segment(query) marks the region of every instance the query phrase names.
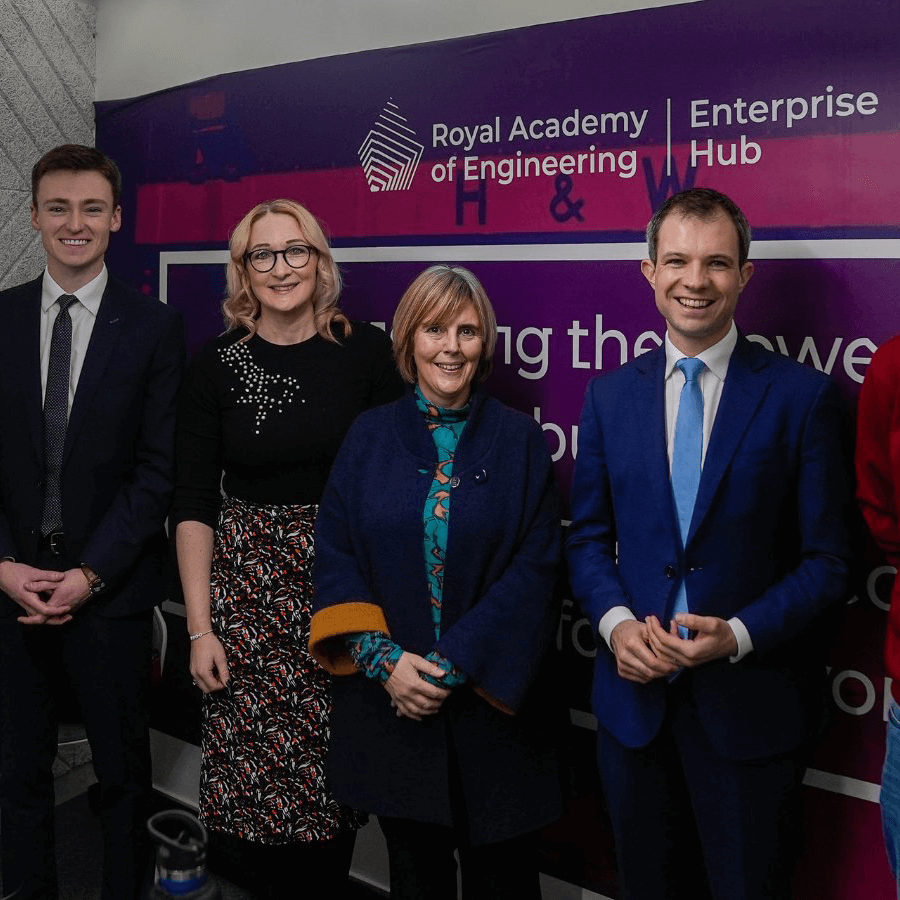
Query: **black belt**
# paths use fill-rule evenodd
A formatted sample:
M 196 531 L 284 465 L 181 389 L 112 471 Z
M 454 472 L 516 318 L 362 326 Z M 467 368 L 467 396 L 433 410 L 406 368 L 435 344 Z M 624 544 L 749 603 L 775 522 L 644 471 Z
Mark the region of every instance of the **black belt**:
M 56 556 L 62 556 L 65 552 L 65 533 L 61 529 L 40 537 L 38 546 L 40 550 L 47 551 Z

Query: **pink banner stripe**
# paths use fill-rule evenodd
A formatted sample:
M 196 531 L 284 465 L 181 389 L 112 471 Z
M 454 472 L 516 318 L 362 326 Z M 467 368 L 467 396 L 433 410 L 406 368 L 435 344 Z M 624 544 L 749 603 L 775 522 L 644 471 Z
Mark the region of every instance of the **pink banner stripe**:
M 643 162 L 651 161 L 654 184 L 662 182 L 665 162 L 664 148 L 650 147 L 635 151 L 635 160 L 617 150 L 614 173 L 609 158 L 604 159 L 605 172 L 590 174 L 585 150 L 581 173 L 519 176 L 506 186 L 489 178 L 484 191 L 485 224 L 479 224 L 478 179 L 466 180 L 461 187 L 474 195 L 463 206 L 463 224 L 457 225 L 457 189 L 455 180 L 434 181 L 432 169 L 447 162 L 422 160 L 409 191 L 371 192 L 360 167 L 248 176 L 236 182 L 214 181 L 196 186 L 185 182 L 149 184 L 139 188 L 136 239 L 139 244 L 219 243 L 227 240 L 228 232 L 255 203 L 283 196 L 297 198 L 324 220 L 335 238 L 447 235 L 495 235 L 525 233 L 576 234 L 581 232 L 642 230 L 651 214 Z M 713 142 L 713 165 L 700 156 L 695 184 L 715 187 L 737 198 L 755 227 L 897 226 L 900 222 L 896 198 L 900 192 L 900 181 L 894 161 L 900 157 L 900 132 L 759 140 L 759 160 L 752 164 L 721 166 L 718 159 L 742 158 L 741 141 Z M 681 144 L 672 151 L 681 186 L 692 148 Z M 539 161 L 552 157 L 571 166 L 579 164 L 577 152 L 537 155 Z M 511 157 L 479 157 L 489 167 Z M 742 147 L 746 159 L 757 156 L 752 144 Z M 619 175 L 632 166 L 634 173 L 629 179 Z M 559 181 L 570 179 L 567 190 Z M 458 158 L 455 172 L 464 165 Z

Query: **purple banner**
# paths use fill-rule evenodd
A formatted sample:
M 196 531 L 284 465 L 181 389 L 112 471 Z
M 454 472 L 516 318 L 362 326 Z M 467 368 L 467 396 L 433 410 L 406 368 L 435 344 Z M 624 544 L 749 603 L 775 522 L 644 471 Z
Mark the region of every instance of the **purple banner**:
M 475 270 L 495 305 L 501 329 L 490 390 L 542 423 L 566 498 L 587 380 L 657 346 L 664 327 L 639 267 L 645 223 L 666 197 L 682 187 L 706 184 L 732 194 L 754 225 L 756 273 L 737 306 L 738 324 L 753 340 L 833 375 L 852 405 L 874 349 L 900 328 L 900 205 L 900 71 L 900 9 L 893 0 L 861 0 L 853 4 L 708 1 L 555 24 L 438 43 L 347 55 L 227 75 L 142 98 L 97 105 L 97 143 L 120 162 L 125 178 L 124 225 L 109 254 L 113 269 L 185 312 L 192 349 L 221 329 L 224 249 L 230 229 L 257 202 L 287 195 L 304 202 L 329 226 L 346 281 L 342 304 L 351 317 L 388 324 L 404 287 L 430 262 L 459 262 Z M 877 799 L 887 693 L 880 651 L 892 572 L 867 544 L 831 663 L 832 721 L 808 776 L 807 845 L 795 895 L 816 900 L 886 899 L 895 895 L 879 838 Z M 610 897 L 617 891 L 609 839 L 596 791 L 588 694 L 593 645 L 589 624 L 567 598 L 558 634 L 559 666 L 574 714 L 570 745 L 576 791 L 565 819 L 545 833 L 545 871 Z M 192 740 L 194 726 L 174 719 L 161 702 L 156 727 Z

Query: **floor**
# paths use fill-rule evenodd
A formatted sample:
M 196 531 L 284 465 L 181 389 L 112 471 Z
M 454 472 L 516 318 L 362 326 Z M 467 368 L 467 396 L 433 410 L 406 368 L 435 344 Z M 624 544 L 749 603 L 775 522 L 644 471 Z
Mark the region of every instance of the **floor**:
M 90 761 L 90 752 L 80 728 L 63 726 L 60 731 L 60 753 L 55 763 L 57 860 L 60 884 L 59 900 L 100 900 L 99 872 L 102 849 L 98 822 L 90 808 L 88 790 L 96 781 Z M 222 900 L 253 900 L 254 894 L 245 886 L 213 875 L 218 883 Z M 350 883 L 343 894 L 332 891 L 331 896 L 348 898 L 346 900 L 376 900 L 380 895 L 362 886 Z M 159 809 L 171 808 L 172 802 L 159 796 Z M 0 889 L 0 898 L 5 896 Z

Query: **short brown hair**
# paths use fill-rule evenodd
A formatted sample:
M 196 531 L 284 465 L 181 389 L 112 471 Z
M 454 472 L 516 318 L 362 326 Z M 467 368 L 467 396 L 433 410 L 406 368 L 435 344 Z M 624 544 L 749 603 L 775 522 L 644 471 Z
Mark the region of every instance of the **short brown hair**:
M 420 273 L 403 294 L 394 316 L 392 327 L 395 360 L 401 376 L 409 383 L 417 381 L 414 354 L 415 333 L 424 325 L 446 324 L 456 317 L 465 305 L 472 304 L 478 316 L 482 335 L 482 351 L 475 377 L 476 382 L 484 381 L 491 371 L 497 336 L 496 318 L 491 304 L 481 284 L 475 275 L 466 268 L 443 265 L 435 265 Z
M 649 258 L 656 264 L 658 236 L 663 220 L 671 214 L 707 221 L 723 213 L 729 217 L 735 226 L 738 240 L 738 264 L 741 268 L 748 259 L 752 234 L 750 226 L 743 212 L 727 195 L 710 188 L 692 188 L 676 194 L 669 198 L 654 215 L 647 227 L 646 234 Z
M 104 176 L 111 186 L 114 209 L 119 206 L 121 191 L 121 173 L 115 162 L 96 148 L 75 144 L 67 144 L 56 147 L 44 154 L 33 167 L 31 179 L 32 203 L 36 208 L 38 190 L 41 179 L 47 174 L 57 171 L 70 171 L 74 172 L 95 171 Z
M 302 205 L 291 199 L 277 199 L 259 204 L 249 211 L 234 229 L 230 241 L 230 260 L 227 266 L 227 296 L 222 305 L 227 331 L 243 326 L 249 331 L 248 339 L 256 333 L 261 306 L 251 289 L 245 258 L 253 225 L 268 214 L 282 214 L 290 216 L 296 220 L 306 241 L 316 249 L 316 285 L 313 297 L 314 321 L 317 332 L 324 338 L 336 342 L 332 329 L 335 322 L 342 324 L 345 336 L 351 333 L 350 322 L 337 306 L 341 287 L 341 276 L 333 257 L 321 223 Z

